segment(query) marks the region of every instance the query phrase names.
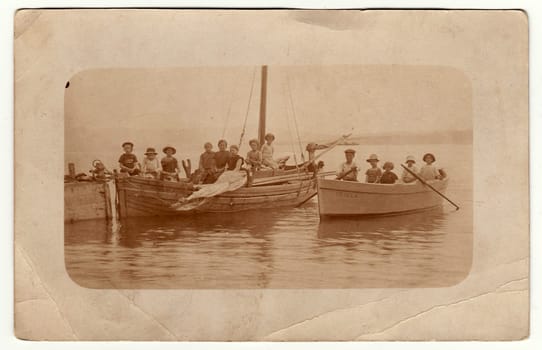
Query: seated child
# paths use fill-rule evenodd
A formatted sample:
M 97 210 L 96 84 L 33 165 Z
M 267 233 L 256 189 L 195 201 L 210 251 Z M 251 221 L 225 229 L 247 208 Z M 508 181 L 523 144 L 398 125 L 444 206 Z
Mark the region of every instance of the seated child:
M 366 161 L 370 163 L 371 167 L 366 172 L 366 183 L 378 183 L 382 174 L 382 173 L 381 169 L 377 166 L 379 161 L 378 156 L 375 154 L 371 154 L 369 158 Z
M 199 183 L 208 184 L 214 183 L 216 180 L 216 173 L 215 152 L 212 151 L 213 145 L 209 142 L 205 142 L 204 147 L 205 151 L 200 155 L 199 165 L 198 169 L 200 173 Z
M 443 169 L 437 167 L 433 164 L 436 160 L 435 156 L 431 153 L 428 153 L 423 156 L 423 160 L 426 164 L 421 167 L 419 174 L 419 176 L 425 180 L 440 180 L 446 177 L 446 174 Z
M 259 142 L 255 139 L 251 139 L 249 142 L 251 149 L 247 154 L 246 158 L 246 162 L 252 169 L 257 170 L 262 166 L 262 155 L 260 151 L 258 150 L 259 146 Z
M 403 170 L 401 178 L 404 183 L 410 183 L 416 181 L 417 179 L 413 174 L 408 171 L 404 169 Z M 406 163 L 409 170 L 416 174 L 418 174 L 418 168 L 413 164 L 415 164 L 415 160 L 413 156 L 408 156 L 406 160 Z
M 384 171 L 381 177 L 380 178 L 380 183 L 385 184 L 393 184 L 398 180 L 398 176 L 393 172 L 392 171 L 395 165 L 391 162 L 385 162 L 383 166 Z
M 159 176 L 159 172 L 160 166 L 158 159 L 156 157 L 157 153 L 154 148 L 149 147 L 144 154 L 145 158 L 143 159 L 141 171 L 144 177 L 155 178 L 156 180 Z
M 126 173 L 130 176 L 139 175 L 140 171 L 138 161 L 136 156 L 132 153 L 134 145 L 130 142 L 125 142 L 121 145 L 125 153 L 121 155 L 118 161 L 121 173 Z
M 179 181 L 179 175 L 180 170 L 179 168 L 177 159 L 173 156 L 176 152 L 175 148 L 171 146 L 167 146 L 163 148 L 163 152 L 167 155 L 161 159 L 161 165 L 162 169 L 160 179 L 168 181 Z
M 227 149 L 227 141 L 222 139 L 223 140 L 219 140 L 218 145 L 219 151 L 215 152 L 214 154 L 215 160 L 216 170 L 218 174 L 223 172 L 226 168 L 230 157 L 230 153 Z
M 236 145 L 231 145 L 230 148 L 230 157 L 227 164 L 227 170 L 232 171 L 239 171 L 244 162 L 243 158 L 242 157 L 238 155 L 239 149 L 240 148 Z
M 343 162 L 340 167 L 336 178 L 337 180 L 352 181 L 357 181 L 358 171 L 358 166 L 353 160 L 355 156 L 355 150 L 351 149 L 344 150 L 345 154 L 346 162 Z
M 262 158 L 262 164 L 275 170 L 279 169 L 284 167 L 286 162 L 289 158 L 289 156 L 283 157 L 275 160 L 273 157 L 274 155 L 274 148 L 272 144 L 275 139 L 274 135 L 270 133 L 267 133 L 264 138 L 266 142 L 261 148 Z

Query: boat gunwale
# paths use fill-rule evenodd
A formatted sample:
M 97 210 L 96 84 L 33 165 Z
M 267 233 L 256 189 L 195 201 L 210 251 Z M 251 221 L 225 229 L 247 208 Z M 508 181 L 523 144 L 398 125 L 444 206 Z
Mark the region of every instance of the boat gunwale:
M 242 188 L 232 191 L 225 192 L 215 196 L 215 197 L 226 198 L 244 198 L 265 197 L 302 192 L 309 192 L 313 186 L 312 180 L 308 180 L 300 183 L 293 183 L 277 185 Z M 133 188 L 127 187 L 122 189 L 128 193 L 138 193 L 148 197 L 157 196 L 161 193 L 166 193 L 171 194 L 177 192 L 169 191 L 160 191 L 151 189 Z M 181 198 L 190 195 L 187 193 L 182 193 Z M 162 200 L 172 200 L 170 199 L 159 198 Z
M 160 189 L 169 190 L 182 190 L 186 192 L 194 192 L 195 188 L 187 182 L 173 182 L 154 179 L 130 177 L 120 180 L 117 187 L 122 190 L 128 189 L 129 190 L 145 190 L 140 187 L 148 187 L 155 188 L 155 191 L 160 192 Z M 283 181 L 286 183 L 270 184 L 264 184 L 253 186 L 244 186 L 232 191 L 224 192 L 224 194 L 235 192 L 257 192 L 261 191 L 264 192 L 271 189 L 277 189 L 281 187 L 287 188 L 290 187 L 295 188 L 298 186 L 305 187 L 310 185 L 316 181 L 314 177 L 305 178 L 307 177 L 303 177 L 298 179 L 288 179 Z M 147 191 L 153 191 L 150 189 L 144 189 Z M 131 185 L 126 185 L 127 182 Z
M 434 191 L 431 188 L 419 182 L 408 184 L 403 183 L 387 184 L 380 184 L 357 182 L 350 182 L 332 179 L 318 178 L 318 190 L 322 189 L 322 190 L 354 193 L 376 195 L 412 195 Z M 443 190 L 447 187 L 449 178 L 445 178 L 444 180 L 436 180 L 437 182 L 428 182 L 431 186 L 439 185 L 437 189 L 439 190 Z M 359 188 L 347 188 L 342 184 L 354 185 Z M 379 191 L 382 189 L 386 189 L 386 191 Z M 403 189 L 407 189 L 410 191 L 403 191 Z M 342 185 L 333 186 L 340 183 Z
M 172 189 L 193 190 L 193 184 L 186 179 L 177 182 L 161 180 L 156 179 L 152 178 L 148 178 L 135 176 L 129 177 L 121 177 L 117 179 L 117 187 L 123 187 L 125 183 L 129 183 L 132 185 L 146 186 L 159 187 L 167 187 Z

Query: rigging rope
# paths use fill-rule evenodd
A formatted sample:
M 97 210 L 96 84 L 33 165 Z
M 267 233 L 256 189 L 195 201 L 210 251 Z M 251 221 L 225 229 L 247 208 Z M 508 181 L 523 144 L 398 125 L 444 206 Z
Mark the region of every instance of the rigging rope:
M 297 171 L 298 175 L 300 172 L 300 171 L 296 155 L 294 138 L 292 134 L 291 128 L 290 125 L 290 115 L 288 111 L 288 106 L 286 106 L 286 110 L 287 122 L 288 129 L 290 137 L 290 142 L 294 159 L 295 164 Z
M 240 149 L 245 134 L 247 121 L 253 94 L 255 77 L 256 75 L 256 68 L 255 66 L 253 73 L 251 88 L 249 96 L 249 98 L 246 113 L 244 122 L 242 132 L 240 136 L 240 140 L 238 146 Z
M 292 110 L 294 123 L 297 135 L 301 156 L 304 163 L 305 161 L 304 154 L 301 140 L 300 136 L 296 117 L 295 108 L 293 102 L 291 90 L 290 85 L 290 80 L 291 79 L 287 78 L 287 82 L 288 92 L 291 108 Z
M 223 139 L 225 138 L 225 134 L 229 123 L 231 113 L 231 109 L 233 104 L 235 93 L 236 88 L 237 84 L 236 84 L 232 90 L 232 93 L 228 109 L 226 117 L 226 121 L 223 129 L 221 139 Z

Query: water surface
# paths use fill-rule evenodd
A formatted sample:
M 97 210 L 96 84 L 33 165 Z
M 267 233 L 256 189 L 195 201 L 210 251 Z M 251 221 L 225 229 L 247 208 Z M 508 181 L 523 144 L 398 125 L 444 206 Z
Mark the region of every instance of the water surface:
M 437 148 L 437 158 L 444 157 L 452 167 L 446 167 L 451 179 L 447 194 L 462 206 L 459 212 L 446 203 L 439 209 L 413 214 L 389 217 L 319 220 L 316 197 L 299 208 L 287 208 L 226 214 L 203 214 L 175 217 L 132 218 L 113 223 L 102 220 L 83 221 L 65 225 L 65 261 L 67 270 L 72 279 L 83 286 L 91 288 L 356 288 L 379 287 L 439 287 L 453 285 L 467 276 L 472 260 L 472 202 L 471 145 Z M 339 150 L 325 159 L 328 169 L 337 166 L 343 156 Z M 403 154 L 403 147 L 379 149 L 381 154 Z M 418 144 L 419 153 L 429 147 Z

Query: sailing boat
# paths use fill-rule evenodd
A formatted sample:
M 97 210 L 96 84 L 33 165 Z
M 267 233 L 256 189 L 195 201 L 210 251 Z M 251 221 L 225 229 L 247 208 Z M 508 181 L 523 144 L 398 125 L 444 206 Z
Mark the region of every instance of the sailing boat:
M 197 190 L 192 182 L 188 179 L 183 179 L 179 182 L 171 182 L 135 176 L 129 177 L 116 176 L 116 185 L 118 197 L 119 213 L 121 218 L 136 216 L 175 215 L 198 212 L 209 212 L 226 213 L 267 208 L 290 207 L 300 206 L 317 194 L 316 177 L 318 170 L 308 165 L 315 161 L 315 157 L 307 162 L 291 166 L 278 170 L 261 170 L 248 174 L 250 178 L 245 186 L 232 191 L 228 191 L 205 199 L 189 210 L 178 210 L 178 205 L 191 196 Z M 259 124 L 258 133 L 260 144 L 263 144 L 265 133 L 267 89 L 267 66 L 262 66 L 261 73 L 261 91 Z M 344 139 L 344 137 L 329 145 L 330 148 Z

